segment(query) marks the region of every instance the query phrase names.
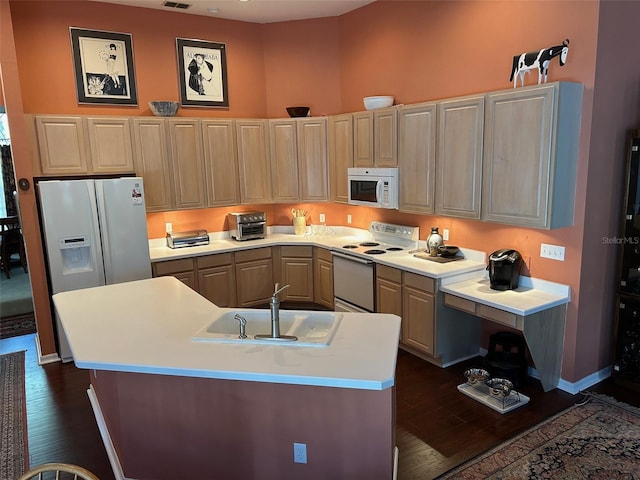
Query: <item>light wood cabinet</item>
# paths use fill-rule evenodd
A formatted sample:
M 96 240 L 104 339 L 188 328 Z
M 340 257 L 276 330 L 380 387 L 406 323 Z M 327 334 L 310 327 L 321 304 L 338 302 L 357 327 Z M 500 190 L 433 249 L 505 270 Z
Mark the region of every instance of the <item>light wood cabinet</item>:
M 354 150 L 353 157 L 354 167 L 370 167 L 374 166 L 374 142 L 373 111 L 365 111 L 359 112 L 353 114 L 353 146 Z
M 240 204 L 238 168 L 235 137 L 235 126 L 233 120 L 201 120 L 207 191 L 208 207 L 230 206 Z
M 202 138 L 200 121 L 195 119 L 172 118 L 167 120 L 168 124 L 174 189 L 175 209 L 193 209 L 206 207 L 206 191 L 205 170 L 202 146 Z
M 300 186 L 300 201 L 305 202 L 324 202 L 329 200 L 329 185 L 327 139 L 327 119 L 322 117 L 306 118 L 297 119 L 297 144 L 298 166 Z
M 197 257 L 196 261 L 198 272 L 198 279 L 199 293 L 206 298 L 219 307 L 226 308 L 235 307 L 236 303 L 236 283 L 233 256 L 232 252 Z
M 237 297 L 237 306 L 242 307 L 254 306 L 268 303 L 273 293 L 274 287 L 274 281 L 272 251 L 272 247 L 266 247 L 240 251 L 235 253 L 235 269 Z
M 52 116 L 36 115 L 35 122 L 40 163 L 39 168 L 43 175 L 87 174 L 90 170 L 86 140 L 85 125 L 81 116 Z
M 555 82 L 548 84 L 491 93 L 486 96 L 483 171 L 482 220 L 549 229 L 573 225 L 573 209 L 575 193 L 581 107 L 583 86 L 576 83 Z
M 196 269 L 193 258 L 187 258 L 183 259 L 171 260 L 152 263 L 152 273 L 153 277 L 168 276 L 173 276 L 194 290 L 198 292 L 198 285 L 196 273 Z
M 298 161 L 297 134 L 297 125 L 295 119 L 276 119 L 268 121 L 269 131 L 270 165 L 271 169 L 272 201 L 279 203 L 291 203 L 300 201 Z
M 280 295 L 280 301 L 314 302 L 313 250 L 311 246 L 281 246 L 280 251 L 280 286 L 289 285 Z
M 271 202 L 271 187 L 269 171 L 268 142 L 266 131 L 266 123 L 262 120 L 236 120 L 236 134 L 241 204 L 267 203 Z
M 394 167 L 398 165 L 397 145 L 398 111 L 396 107 L 374 110 L 374 165 L 377 167 Z
M 476 219 L 480 218 L 484 121 L 484 96 L 475 96 L 442 102 L 438 104 L 437 124 L 437 149 L 435 170 L 437 174 L 435 214 Z
M 317 247 L 314 250 L 314 302 L 331 310 L 335 309 L 333 282 L 333 263 L 331 254 L 329 250 Z
M 397 315 L 402 317 L 402 271 L 398 269 L 380 264 L 376 266 L 376 313 L 388 313 Z
M 327 123 L 326 118 L 300 118 L 298 119 L 285 119 L 269 120 L 269 137 L 272 195 L 273 202 L 290 203 L 301 201 L 306 202 L 316 202 L 327 201 L 329 197 L 328 192 Z
M 434 209 L 436 129 L 436 103 L 424 103 L 407 106 L 402 106 L 400 110 L 400 132 L 398 161 L 399 169 L 399 210 L 408 213 L 430 214 L 434 213 Z
M 353 127 L 354 167 L 392 167 L 397 166 L 397 160 L 398 110 L 396 106 L 382 109 L 370 111 L 358 112 L 353 114 Z
M 167 143 L 166 124 L 164 119 L 152 117 L 141 117 L 132 119 L 132 126 L 136 174 L 144 178 L 145 204 L 147 212 L 165 211 L 174 209 L 172 181 Z
M 123 117 L 87 117 L 87 125 L 88 139 L 93 173 L 99 174 L 116 173 L 126 173 L 134 171 L 133 151 L 129 118 Z
M 353 116 L 350 114 L 331 116 L 328 123 L 329 150 L 330 180 L 330 198 L 332 202 L 348 204 L 348 168 L 354 166 L 354 151 Z
M 431 356 L 435 355 L 435 281 L 432 279 L 407 272 L 403 272 L 402 307 L 403 318 L 402 331 L 402 340 L 404 344 L 417 351 Z

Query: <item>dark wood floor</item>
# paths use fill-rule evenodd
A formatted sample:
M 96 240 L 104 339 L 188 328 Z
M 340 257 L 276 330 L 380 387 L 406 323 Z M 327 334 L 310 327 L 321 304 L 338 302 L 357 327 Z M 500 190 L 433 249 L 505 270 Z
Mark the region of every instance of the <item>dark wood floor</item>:
M 482 366 L 479 358 L 443 370 L 401 350 L 398 356 L 397 377 L 397 444 L 400 452 L 398 478 L 402 480 L 434 478 L 470 458 L 514 436 L 581 399 L 581 395 L 574 396 L 560 390 L 544 393 L 535 379 L 529 381 L 519 389 L 532 399 L 527 406 L 504 415 L 495 412 L 458 392 L 456 386 L 464 380 L 463 371 L 471 366 Z M 26 349 L 26 387 L 30 465 L 56 461 L 75 463 L 91 470 L 103 480 L 114 479 L 86 393 L 89 381 L 87 371 L 77 369 L 71 364 L 56 363 L 43 366 L 38 365 L 33 335 L 0 340 L 0 353 Z M 621 401 L 640 406 L 640 394 L 620 388 L 607 379 L 590 390 L 609 394 Z

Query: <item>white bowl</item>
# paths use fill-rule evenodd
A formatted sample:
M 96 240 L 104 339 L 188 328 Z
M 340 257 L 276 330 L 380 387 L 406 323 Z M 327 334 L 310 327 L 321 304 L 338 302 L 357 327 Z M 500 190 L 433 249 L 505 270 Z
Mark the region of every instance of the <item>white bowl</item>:
M 388 107 L 392 106 L 394 101 L 394 96 L 371 96 L 369 97 L 364 97 L 363 99 L 364 105 L 366 110 L 370 110 Z

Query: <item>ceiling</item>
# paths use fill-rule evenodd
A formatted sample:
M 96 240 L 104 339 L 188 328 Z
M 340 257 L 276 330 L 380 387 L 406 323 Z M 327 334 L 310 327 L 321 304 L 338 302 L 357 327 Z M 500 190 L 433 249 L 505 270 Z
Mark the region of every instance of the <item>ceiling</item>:
M 176 12 L 257 23 L 267 23 L 325 17 L 338 16 L 373 2 L 374 0 L 238 0 L 170 0 L 174 3 L 187 4 L 190 8 L 172 8 L 164 6 L 165 0 L 92 0 L 109 3 L 157 9 Z

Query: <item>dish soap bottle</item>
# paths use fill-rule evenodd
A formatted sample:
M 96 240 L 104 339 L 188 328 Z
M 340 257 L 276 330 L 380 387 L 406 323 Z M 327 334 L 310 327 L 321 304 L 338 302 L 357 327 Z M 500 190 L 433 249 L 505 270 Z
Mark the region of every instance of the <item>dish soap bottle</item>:
M 443 240 L 442 236 L 438 233 L 438 227 L 432 227 L 431 232 L 426 241 L 430 256 L 435 257 L 438 253 L 438 247 L 443 244 Z

